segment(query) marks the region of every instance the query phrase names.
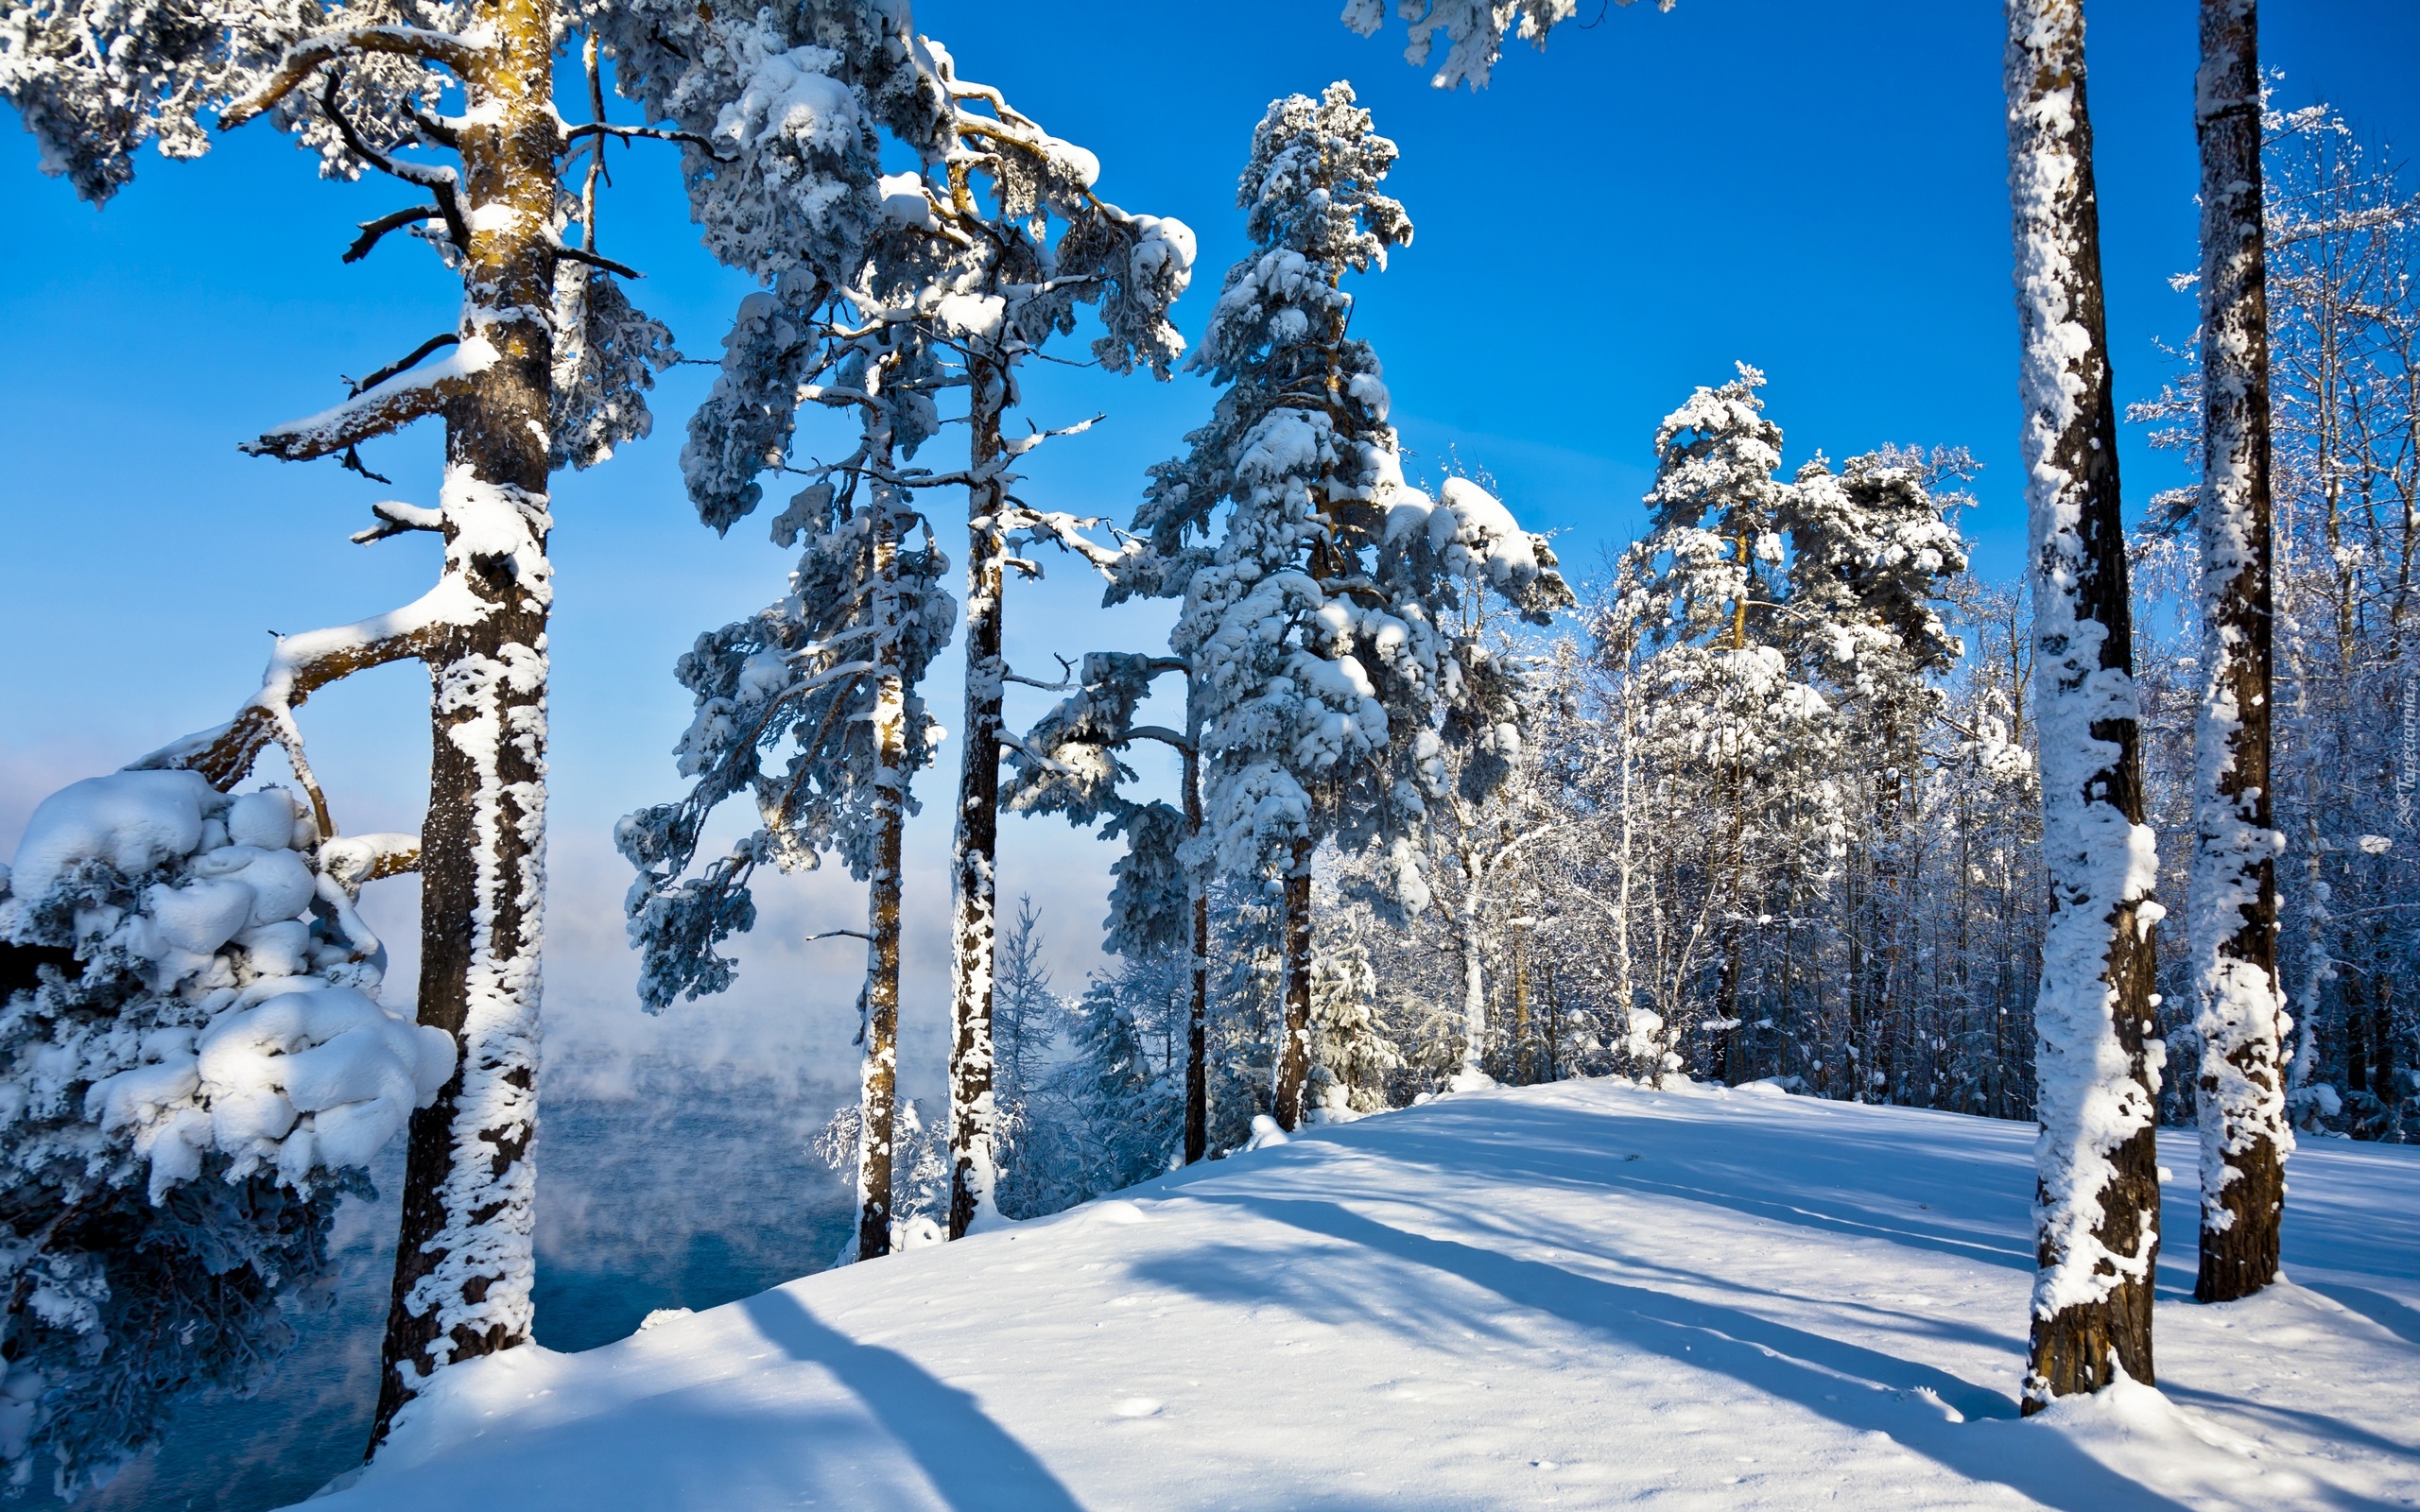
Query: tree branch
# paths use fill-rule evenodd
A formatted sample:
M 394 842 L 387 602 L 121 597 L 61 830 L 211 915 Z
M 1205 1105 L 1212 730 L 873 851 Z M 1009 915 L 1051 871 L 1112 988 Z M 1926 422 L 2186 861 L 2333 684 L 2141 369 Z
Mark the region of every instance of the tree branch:
M 229 791 L 248 774 L 262 750 L 274 742 L 284 747 L 296 777 L 310 797 L 322 834 L 335 834 L 335 826 L 305 755 L 293 712 L 320 687 L 371 667 L 422 656 L 429 643 L 427 631 L 433 620 L 425 598 L 406 610 L 343 627 L 279 637 L 260 689 L 229 723 L 184 738 L 130 763 L 127 770 L 177 769 L 197 771 L 220 791 Z
M 1111 744 L 1121 745 L 1132 740 L 1145 739 L 1156 741 L 1188 753 L 1194 749 L 1192 743 L 1181 734 L 1165 727 L 1153 726 L 1131 728 Z
M 558 256 L 589 266 L 595 266 L 626 278 L 638 279 L 645 277 L 643 273 L 628 266 L 589 250 L 558 245 L 554 249 Z
M 419 221 L 444 217 L 441 206 L 427 205 L 395 212 L 373 220 L 358 223 L 361 233 L 342 255 L 341 261 L 348 265 L 362 260 L 386 234 Z
M 390 433 L 416 419 L 438 412 L 443 404 L 498 359 L 494 347 L 482 335 L 460 340 L 452 356 L 422 371 L 399 374 L 369 387 L 328 411 L 271 429 L 238 448 L 252 455 L 269 455 L 284 460 L 307 460 L 344 451 L 361 441 Z
M 394 178 L 432 190 L 453 245 L 467 253 L 470 247 L 470 232 L 459 206 L 457 177 L 451 168 L 401 163 L 369 146 L 337 104 L 337 94 L 343 71 L 340 66 L 330 70 L 318 102 L 350 149 L 367 163 Z
M 442 532 L 441 511 L 395 501 L 381 501 L 372 506 L 372 513 L 381 523 L 354 533 L 348 538 L 355 544 L 367 544 L 397 535 L 417 531 Z
M 425 340 L 404 357 L 378 369 L 358 381 L 347 379 L 352 396 L 356 396 L 417 366 L 420 362 L 438 350 L 459 343 L 459 336 L 452 333 L 441 333 Z
M 458 35 L 412 26 L 389 25 L 352 28 L 308 38 L 289 48 L 267 80 L 219 113 L 220 129 L 234 129 L 274 107 L 320 68 L 356 53 L 380 53 L 416 58 L 443 66 L 466 79 L 490 57 L 490 48 Z
M 322 870 L 335 876 L 341 885 L 355 892 L 366 883 L 419 870 L 421 852 L 420 837 L 413 833 L 377 833 L 329 839 L 321 844 L 319 854 Z
M 717 163 L 736 162 L 735 157 L 727 157 L 718 150 L 719 146 L 714 139 L 698 133 L 643 127 L 627 127 L 606 123 L 600 120 L 574 127 L 565 133 L 564 142 L 566 150 L 585 136 L 609 136 L 626 139 L 640 138 L 678 142 L 702 148 Z

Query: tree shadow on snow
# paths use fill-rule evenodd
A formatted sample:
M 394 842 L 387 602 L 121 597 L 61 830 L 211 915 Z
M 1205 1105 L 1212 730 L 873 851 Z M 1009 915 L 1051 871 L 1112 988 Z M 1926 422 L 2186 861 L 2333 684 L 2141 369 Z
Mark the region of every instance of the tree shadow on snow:
M 2391 1297 L 2370 1289 L 2331 1282 L 2299 1281 L 2305 1289 L 2325 1297 L 2394 1334 L 2409 1345 L 2420 1347 L 2420 1313 Z
M 2048 1506 L 2088 1512 L 2122 1505 L 2134 1512 L 2186 1512 L 2184 1506 L 2109 1469 L 2054 1431 L 2017 1431 L 2015 1404 L 2003 1395 L 1940 1369 L 1781 1324 L 1740 1310 L 1683 1298 L 1395 1228 L 1330 1202 L 1194 1192 L 1194 1199 L 1230 1206 L 1287 1226 L 1450 1275 L 1511 1302 L 1693 1368 L 1718 1371 L 1858 1432 L 1876 1432 L 1973 1481 L 2003 1484 Z M 1154 1279 L 1202 1294 L 1211 1267 L 1189 1265 Z M 1921 1391 L 1966 1418 L 1966 1424 L 1950 1423 L 1930 1405 L 1903 1400 Z M 1978 1429 L 1977 1420 L 2001 1419 L 2003 1425 Z
M 763 1337 L 786 1351 L 793 1360 L 820 1366 L 856 1395 L 919 1468 L 939 1498 L 958 1512 L 1083 1512 L 1080 1503 L 1033 1453 L 983 1413 L 972 1395 L 940 1382 L 903 1353 L 854 1340 L 823 1324 L 788 1292 L 776 1289 L 738 1303 Z
M 1584 1193 L 1611 1189 L 1668 1197 L 1844 1237 L 1880 1241 L 2026 1272 L 2036 1268 L 2030 1237 L 2031 1185 L 2030 1142 L 2011 1149 L 1927 1146 L 1893 1129 L 1871 1136 L 1827 1127 L 1821 1142 L 1791 1137 L 1794 1131 L 1756 1125 L 1724 1125 L 1720 1131 L 1739 1143 L 1735 1153 L 1709 1150 L 1704 1142 L 1708 1125 L 1490 1099 L 1467 1109 L 1484 1127 L 1468 1126 L 1451 1105 L 1429 1111 L 1431 1123 L 1354 1125 L 1322 1136 L 1340 1145 L 1368 1144 L 1392 1161 L 1435 1172 Z M 1778 1167 L 1790 1170 L 1797 1201 L 1756 1196 Z M 1888 1192 L 1876 1190 L 1877 1168 L 1887 1173 Z M 1737 1184 L 1716 1180 L 1736 1173 Z

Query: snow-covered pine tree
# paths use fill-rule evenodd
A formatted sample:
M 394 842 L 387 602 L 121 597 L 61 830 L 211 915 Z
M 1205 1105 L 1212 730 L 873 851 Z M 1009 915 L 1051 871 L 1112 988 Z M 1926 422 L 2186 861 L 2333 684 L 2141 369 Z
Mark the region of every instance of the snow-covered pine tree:
M 1466 479 L 1449 479 L 1436 502 L 1405 486 L 1378 361 L 1367 343 L 1351 337 L 1343 276 L 1382 266 L 1389 247 L 1409 243 L 1412 229 L 1400 205 L 1377 188 L 1397 153 L 1340 81 L 1315 101 L 1298 94 L 1270 104 L 1238 189 L 1253 248 L 1231 268 L 1194 366 L 1223 388 L 1209 423 L 1188 435 L 1186 455 L 1156 466 L 1135 528 L 1142 548 L 1117 566 L 1110 598 L 1142 593 L 1184 598 L 1171 646 L 1189 666 L 1198 709 L 1205 820 L 1188 865 L 1276 886 L 1284 898 L 1285 1010 L 1275 1057 L 1273 1116 L 1284 1129 L 1299 1125 L 1310 1066 L 1311 860 L 1323 833 L 1389 854 L 1398 899 L 1415 914 L 1429 901 L 1415 838 L 1443 774 L 1436 757 L 1443 741 L 1486 742 L 1519 728 L 1510 665 L 1455 644 L 1442 625 L 1466 587 L 1484 586 L 1541 621 L 1569 597 L 1543 541 L 1520 530 L 1503 506 Z M 1233 504 L 1215 551 L 1202 544 L 1221 506 Z
M 994 1011 L 998 1063 L 998 1086 L 1004 1102 L 1011 1101 L 1038 1080 L 1059 1029 L 1060 1000 L 1052 988 L 1051 973 L 1044 959 L 1041 917 L 1028 895 L 1020 895 L 1016 911 L 999 940 Z
M 282 786 L 231 798 L 190 771 L 130 771 L 77 782 L 37 806 L 10 868 L 0 870 L 0 1208 L 8 1216 L 0 1276 L 7 1292 L 0 1380 L 0 1464 L 20 1489 L 41 1470 L 62 1498 L 100 1483 L 160 1437 L 180 1399 L 207 1387 L 243 1391 L 260 1383 L 292 1337 L 287 1313 L 331 1274 L 328 1236 L 338 1198 L 364 1189 L 362 1170 L 454 1074 L 455 1041 L 376 1003 L 387 953 L 354 908 L 360 885 L 411 848 L 410 835 L 322 836 L 317 817 Z
M 1059 1072 L 1068 1108 L 1084 1131 L 1087 1159 L 1081 1185 L 1088 1195 L 1122 1189 L 1167 1170 L 1180 1131 L 1182 1105 L 1167 1057 L 1154 1064 L 1150 1042 L 1182 1015 L 1186 988 L 1172 956 L 1122 960 L 1115 970 L 1096 979 L 1073 1008 L 1072 1055 Z
M 1006 424 L 1021 402 L 1017 368 L 1056 335 L 1073 331 L 1077 304 L 1095 304 L 1105 333 L 1092 344 L 1094 359 L 1114 372 L 1143 368 L 1163 379 L 1183 347 L 1167 311 L 1189 284 L 1194 238 L 1181 221 L 1127 213 L 1092 192 L 1100 168 L 1094 154 L 1051 135 L 992 87 L 961 78 L 946 50 L 926 43 L 951 110 L 944 188 L 926 194 L 925 215 L 944 253 L 923 296 L 936 341 L 955 352 L 965 394 L 969 447 L 966 468 L 950 480 L 967 488 L 969 533 L 965 599 L 965 685 L 954 851 L 953 1021 L 950 1136 L 954 1160 L 948 1234 L 959 1238 L 993 1210 L 995 1179 L 993 1012 L 999 766 L 1010 742 L 1002 726 L 1002 614 L 1006 570 L 1039 571 L 1012 555 L 1020 540 L 1050 540 L 1103 564 L 1114 555 L 1083 540 L 1077 521 L 1063 513 L 1034 509 L 1013 494 L 1015 461 L 1053 432 L 1011 437 Z M 977 179 L 988 184 L 991 207 L 978 204 Z
M 2130 603 L 2098 239 L 2081 0 L 2008 0 L 2005 64 L 2021 351 L 2020 387 L 2035 619 L 2035 699 L 2044 807 L 2044 854 L 2052 895 L 2036 1013 L 2038 1110 L 2037 1269 L 2024 1411 L 2036 1412 L 2059 1396 L 2101 1390 L 2118 1371 L 2152 1383 L 2152 1296 L 2160 1211 L 2153 1129 L 2160 1049 L 2150 1038 L 2157 850 L 2144 814 Z
M 1003 806 L 1019 813 L 1059 813 L 1076 824 L 1099 824 L 1104 838 L 1126 837 L 1128 852 L 1113 864 L 1112 913 L 1106 923 L 1106 950 L 1135 958 L 1184 949 L 1190 984 L 1183 1148 L 1187 1164 L 1202 1159 L 1207 1149 L 1207 1042 L 1209 917 L 1206 891 L 1181 861 L 1181 848 L 1198 838 L 1201 826 L 1198 706 L 1190 696 L 1189 667 L 1183 660 L 1132 653 L 1090 653 L 1082 660 L 1073 694 L 1047 713 L 1010 752 L 1011 775 L 1003 792 Z M 1136 776 L 1119 753 L 1138 739 L 1167 745 L 1181 754 L 1181 812 L 1163 802 L 1137 802 L 1118 790 Z M 1186 674 L 1188 712 L 1184 731 L 1136 723 L 1137 713 L 1157 677 Z
M 696 696 L 697 713 L 675 752 L 693 787 L 682 799 L 631 814 L 617 826 L 617 845 L 639 871 L 628 900 L 632 942 L 642 950 L 641 1002 L 651 1010 L 728 987 L 734 967 L 715 947 L 756 920 L 751 880 L 765 861 L 786 870 L 817 866 L 823 851 L 837 851 L 869 891 L 857 1163 L 857 1258 L 872 1259 L 891 1249 L 902 838 L 914 771 L 930 761 L 936 729 L 916 689 L 951 631 L 955 606 L 938 580 L 948 566 L 900 480 L 898 430 L 922 424 L 938 365 L 914 323 L 839 325 L 835 316 L 811 339 L 834 349 L 815 365 L 829 380 L 807 387 L 820 402 L 857 411 L 861 440 L 852 455 L 823 467 L 773 524 L 775 542 L 803 546 L 787 595 L 753 617 L 700 636 L 675 673 Z M 711 811 L 745 789 L 752 794 L 762 827 L 695 878 L 686 878 Z M 885 294 L 858 288 L 847 306 L 878 308 Z M 763 753 L 787 746 L 788 760 L 768 771 Z
M 1792 624 L 1784 602 L 1786 543 L 1794 490 L 1776 478 L 1783 433 L 1762 411 L 1763 373 L 1740 363 L 1737 377 L 1716 388 L 1700 387 L 1656 432 L 1657 477 L 1648 496 L 1650 527 L 1616 567 L 1621 590 L 1599 639 L 1646 648 L 1640 736 L 1666 773 L 1694 772 L 1691 786 L 1711 785 L 1693 836 L 1688 899 L 1670 900 L 1696 920 L 1673 964 L 1689 975 L 1702 949 L 1710 948 L 1716 978 L 1713 1001 L 1692 1022 L 1657 1013 L 1664 1051 L 1642 1047 L 1655 1062 L 1702 1034 L 1706 1073 L 1729 1080 L 1754 930 L 1776 881 L 1807 869 L 1834 829 L 1827 776 L 1840 733 L 1835 713 L 1789 655 Z
M 908 456 L 943 423 L 935 396 L 964 389 L 971 453 L 963 470 L 899 473 L 912 488 L 965 487 L 970 502 L 967 711 L 959 813 L 950 1142 L 954 1154 L 948 1232 L 955 1238 L 990 1208 L 994 1177 L 992 1005 L 1000 682 L 999 617 L 1003 575 L 1020 540 L 1048 538 L 1105 559 L 1068 515 L 1031 509 L 1012 494 L 1014 462 L 1052 432 L 1010 438 L 1004 423 L 1018 402 L 1015 365 L 1057 334 L 1073 330 L 1077 304 L 1097 304 L 1106 334 L 1094 343 L 1095 358 L 1116 371 L 1142 366 L 1162 375 L 1182 346 L 1166 312 L 1189 279 L 1192 238 L 1181 222 L 1128 214 L 1092 194 L 1098 162 L 1011 108 L 997 90 L 959 78 L 947 49 L 926 38 L 884 37 L 882 48 L 807 47 L 720 115 L 779 123 L 794 106 L 832 118 L 816 144 L 879 190 L 860 207 L 763 228 L 716 249 L 771 286 L 742 304 L 715 392 L 693 423 L 683 462 L 700 516 L 718 529 L 752 511 L 762 495 L 757 476 L 787 456 L 800 399 L 849 403 L 852 382 L 812 382 L 841 361 L 849 340 L 828 340 L 836 309 L 865 329 L 912 331 L 915 364 L 891 376 L 890 442 Z M 928 172 L 872 177 L 877 124 L 914 150 Z M 716 101 L 665 88 L 666 111 Z M 676 43 L 693 24 L 677 14 L 661 23 Z M 866 1118 L 869 1147 L 882 1143 L 882 1120 Z M 867 1244 L 881 1226 L 867 1218 Z
M 2274 827 L 2271 771 L 2272 629 L 2268 320 L 2263 228 L 2262 91 L 2257 60 L 2256 0 L 2203 0 L 2195 117 L 2202 163 L 2202 336 L 2204 438 L 2201 500 L 2203 659 L 2207 684 L 2196 727 L 2196 833 L 2189 925 L 2199 1036 L 2202 1213 L 2197 1299 L 2234 1300 L 2265 1287 L 2276 1276 L 2286 1155 L 2292 1149 L 2282 1084 L 2286 1018 L 2276 972 L 2276 856 L 2285 839 Z
M 1364 937 L 1377 922 L 1366 906 L 1324 911 L 1318 920 L 1314 944 L 1312 1025 L 1315 1067 L 1309 1118 L 1340 1123 L 1388 1108 L 1387 1082 L 1406 1062 L 1398 1046 L 1385 1034 L 1377 1020 L 1377 979 Z
M 1848 459 L 1837 476 L 1820 457 L 1801 469 L 1786 496 L 1788 611 L 1777 627 L 1801 678 L 1824 691 L 1838 729 L 1831 774 L 1844 851 L 1839 888 L 1847 956 L 1845 1055 L 1864 1069 L 1858 1093 L 1896 1101 L 1911 1070 L 1899 1052 L 1911 1024 L 1914 971 L 1914 829 L 1927 735 L 1946 701 L 1936 682 L 1964 649 L 1938 610 L 1947 581 L 1967 569 L 1968 551 L 1933 491 L 1944 480 L 1971 474 L 1976 465 L 1964 452 L 1941 449 L 1932 456 L 1890 448 Z M 1785 904 L 1793 910 L 1810 888 L 1785 887 Z

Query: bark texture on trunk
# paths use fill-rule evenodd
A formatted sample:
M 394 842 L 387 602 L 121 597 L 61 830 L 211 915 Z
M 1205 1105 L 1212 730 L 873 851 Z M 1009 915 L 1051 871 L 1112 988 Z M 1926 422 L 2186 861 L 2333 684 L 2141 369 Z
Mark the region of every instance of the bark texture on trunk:
M 2282 1086 L 2286 1021 L 2276 970 L 2277 902 L 2274 864 L 2284 837 L 2274 829 L 2271 786 L 2272 627 L 2269 384 L 2256 0 L 2203 0 L 2195 117 L 2201 157 L 2204 472 L 2198 510 L 2202 543 L 2204 695 L 2196 728 L 2196 820 L 2191 933 L 2198 1027 L 2203 1040 L 2199 1092 L 2202 1201 L 2197 1300 L 2235 1300 L 2263 1288 L 2277 1277 L 2285 1157 L 2291 1145 Z
M 1189 880 L 1191 924 L 1190 990 L 1184 1130 L 1184 1160 L 1188 1164 L 1201 1160 L 1206 1153 L 1207 1098 L 1206 1069 L 1206 1030 L 1209 963 L 1209 904 L 1199 878 Z M 1183 770 L 1184 815 L 1188 842 L 1199 837 L 1203 819 L 1200 784 L 1201 723 L 1198 711 L 1189 710 Z
M 2050 909 L 2036 1018 L 2042 1133 L 2037 1151 L 2037 1263 L 2024 1411 L 2035 1412 L 2059 1396 L 2101 1389 L 2118 1371 L 2152 1383 L 2152 1285 L 2159 1237 L 2154 1124 L 2157 1052 L 2149 1044 L 2157 851 L 2144 814 L 2115 417 L 2103 317 L 2081 0 L 2008 0 L 2006 74 L 2021 351 L 2022 437 L 2034 574 L 2037 709 Z
M 1274 1121 L 1289 1134 L 1302 1125 L 1310 1064 L 1310 1040 L 1312 939 L 1312 841 L 1304 838 L 1295 842 L 1292 867 L 1283 880 L 1283 934 L 1284 987 L 1283 1018 L 1274 1071 Z
M 875 866 L 869 884 L 869 957 L 861 1075 L 857 1256 L 860 1261 L 877 1258 L 890 1251 L 893 1169 L 903 843 L 908 779 L 905 683 L 901 640 L 903 610 L 896 558 L 911 512 L 886 483 L 873 483 L 873 614 L 875 627 L 874 781 L 879 805 Z M 873 410 L 875 435 L 868 452 L 876 463 L 888 463 L 890 453 L 886 421 Z
M 955 850 L 954 989 L 950 1136 L 953 1173 L 947 1234 L 956 1240 L 993 1207 L 995 1181 L 993 1010 L 996 923 L 995 868 L 1003 685 L 1002 599 L 1007 545 L 999 522 L 1007 493 L 995 472 L 1005 460 L 1000 428 L 1011 381 L 1004 362 L 978 355 L 969 360 L 970 472 L 989 478 L 971 487 L 965 610 L 965 684 Z
M 554 10 L 550 0 L 485 0 L 476 10 L 491 45 L 465 74 L 460 154 L 472 235 L 464 269 L 463 338 L 490 343 L 496 359 L 445 398 L 446 466 L 441 504 L 448 574 L 477 606 L 432 627 L 426 656 L 433 682 L 431 796 L 422 833 L 423 931 L 418 1021 L 454 1035 L 459 1055 L 457 1074 L 410 1123 L 397 1256 L 372 1448 L 384 1440 L 394 1415 L 441 1366 L 526 1342 L 531 1326 L 534 1129 L 544 886 L 549 429 L 558 129 L 551 94 Z

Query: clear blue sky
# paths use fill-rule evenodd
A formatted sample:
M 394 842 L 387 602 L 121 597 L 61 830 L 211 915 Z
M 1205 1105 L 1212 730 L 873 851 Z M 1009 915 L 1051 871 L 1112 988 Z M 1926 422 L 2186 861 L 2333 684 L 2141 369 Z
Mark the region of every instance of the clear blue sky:
M 1516 44 L 1484 94 L 1438 93 L 1400 59 L 1401 28 L 1365 42 L 1338 26 L 1330 0 L 1193 7 L 925 0 L 919 25 L 1050 129 L 1098 152 L 1105 197 L 1191 223 L 1201 238 L 1196 289 L 1178 315 L 1193 334 L 1241 236 L 1232 193 L 1251 128 L 1270 97 L 1348 77 L 1404 151 L 1393 183 L 1419 231 L 1387 273 L 1360 283 L 1357 328 L 1380 350 L 1408 446 L 1492 470 L 1516 511 L 1582 568 L 1634 530 L 1657 417 L 1741 358 L 1765 368 L 1792 465 L 1819 446 L 1837 458 L 1887 441 L 1967 444 L 1988 464 L 1970 527 L 1985 572 L 2013 573 L 2020 524 L 1997 7 L 1985 0 L 1685 0 L 1665 16 L 1643 4 L 1560 32 L 1545 55 Z M 346 543 L 373 498 L 432 495 L 434 432 L 372 448 L 397 487 L 238 455 L 235 441 L 338 398 L 336 374 L 369 370 L 453 322 L 453 292 L 431 258 L 395 238 L 364 265 L 338 265 L 353 222 L 409 202 L 397 186 L 323 184 L 293 146 L 256 125 L 191 165 L 145 159 L 136 182 L 100 215 L 35 171 L 30 138 L 0 131 L 0 855 L 43 791 L 225 717 L 256 681 L 268 637 L 400 604 L 428 580 L 431 542 Z M 659 394 L 657 435 L 596 472 L 558 480 L 552 1012 L 558 1022 L 625 1033 L 634 1023 L 617 902 L 628 874 L 606 838 L 614 815 L 675 791 L 666 749 L 687 715 L 667 666 L 693 635 L 772 597 L 786 565 L 752 520 L 719 542 L 690 517 L 677 480 L 678 440 L 707 370 L 682 369 Z M 2089 43 L 2115 363 L 2121 400 L 2154 392 L 2164 370 L 2152 338 L 2188 335 L 2193 312 L 2164 278 L 2193 264 L 2192 0 L 2091 0 Z M 2420 143 L 2420 5 L 2405 0 L 2270 0 L 2263 48 L 2290 105 L 2325 97 L 2388 141 Z M 1125 516 L 1143 472 L 1207 411 L 1206 387 L 1047 369 L 1029 384 L 1034 418 L 1051 425 L 1106 409 L 1109 423 L 1041 453 L 1030 492 L 1064 507 Z M 391 667 L 321 696 L 304 716 L 347 829 L 411 825 L 426 750 L 418 673 Z M 634 297 L 709 358 L 741 284 L 698 250 L 665 157 L 642 147 L 619 159 L 601 246 L 650 273 Z M 1069 988 L 1092 958 L 1107 858 L 1057 825 L 1011 821 L 1003 843 L 1004 890 L 1042 900 Z M 725 1018 L 781 1016 L 834 1045 L 857 966 L 845 945 L 789 946 L 768 935 Z M 1093 646 L 1155 644 L 1162 616 L 1098 613 L 1091 585 L 1063 562 L 1046 584 L 1011 593 L 1011 654 L 1028 670 Z M 916 835 L 909 1048 L 932 1054 L 944 971 L 940 801 Z M 838 924 L 862 905 L 836 873 L 787 886 L 767 931 Z M 2135 439 L 2123 458 L 2132 497 L 2173 479 Z M 957 685 L 942 676 L 930 692 L 953 726 Z M 922 786 L 930 800 L 951 781 L 955 752 Z

